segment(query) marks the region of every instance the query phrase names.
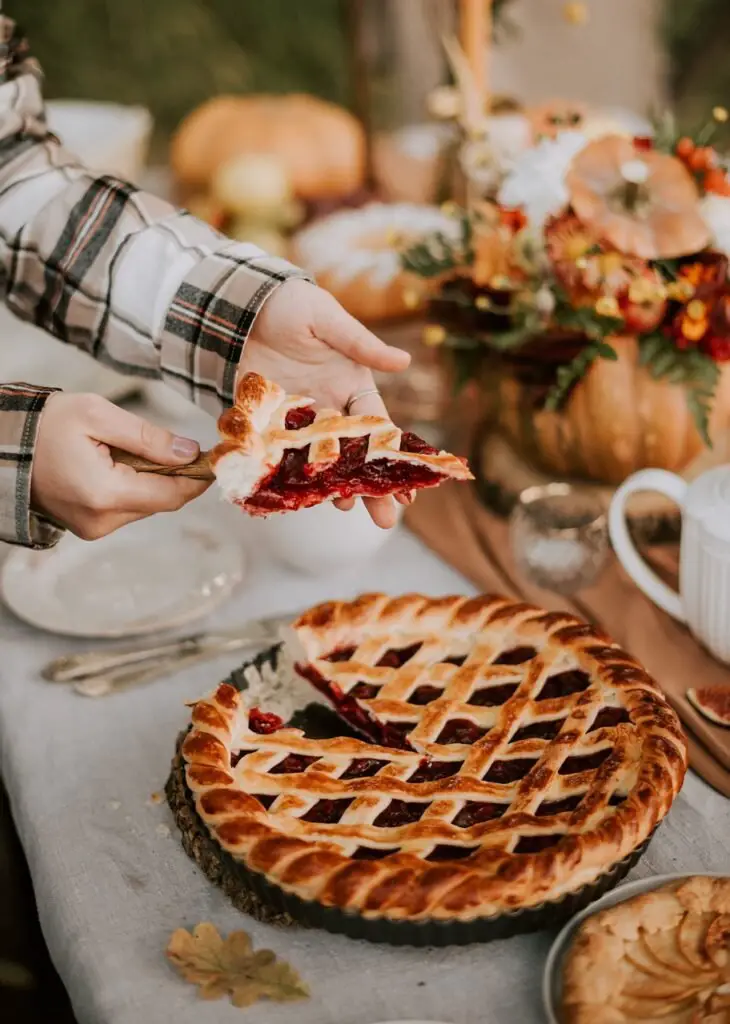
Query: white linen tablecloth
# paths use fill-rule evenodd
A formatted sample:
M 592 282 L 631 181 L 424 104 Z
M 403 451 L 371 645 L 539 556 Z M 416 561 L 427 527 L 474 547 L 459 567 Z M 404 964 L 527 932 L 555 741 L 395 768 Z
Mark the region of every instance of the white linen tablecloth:
M 14 818 L 30 864 L 43 930 L 54 962 L 68 990 L 80 1024 L 219 1024 L 246 1020 L 262 1024 L 364 1024 L 405 1019 L 443 1021 L 452 1024 L 534 1024 L 543 1020 L 540 996 L 542 966 L 552 935 L 543 933 L 480 946 L 432 950 L 380 947 L 321 932 L 266 927 L 236 912 L 183 853 L 168 807 L 149 798 L 163 789 L 177 735 L 190 715 L 183 702 L 208 690 L 237 662 L 235 657 L 204 665 L 140 690 L 97 701 L 75 695 L 64 687 L 41 682 L 38 670 L 50 658 L 80 645 L 34 631 L 3 610 L 0 614 L 0 768 L 11 799 Z M 226 1002 L 202 1003 L 166 962 L 164 950 L 172 930 L 210 919 L 223 932 L 244 927 L 258 946 L 268 946 L 293 964 L 311 986 L 312 999 L 295 1005 L 259 1004 L 246 1011 L 237 1011 Z M 400 528 L 369 566 L 332 579 L 310 579 L 270 565 L 257 566 L 235 598 L 214 617 L 216 626 L 228 626 L 271 613 L 293 611 L 321 599 L 378 589 L 394 593 L 416 590 L 434 594 L 472 591 L 466 583 Z M 634 875 L 730 869 L 730 803 L 692 776 Z

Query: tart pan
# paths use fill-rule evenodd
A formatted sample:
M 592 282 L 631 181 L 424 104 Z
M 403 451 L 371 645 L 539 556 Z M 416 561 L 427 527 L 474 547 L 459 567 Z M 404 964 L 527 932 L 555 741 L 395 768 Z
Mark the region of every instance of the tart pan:
M 553 930 L 618 884 L 638 861 L 649 845 L 651 836 L 628 856 L 592 882 L 557 899 L 529 907 L 468 921 L 394 921 L 381 918 L 368 918 L 353 912 L 305 900 L 284 890 L 224 851 L 212 837 L 197 813 L 192 795 L 185 781 L 185 764 L 180 752 L 187 730 L 180 734 L 165 792 L 181 834 L 183 847 L 210 881 L 222 888 L 236 908 L 265 923 L 321 928 L 330 932 L 373 942 L 417 947 L 459 945 L 503 939 L 519 934 L 543 930 Z M 334 713 L 314 703 L 294 716 L 291 724 L 316 736 L 353 734 Z M 247 687 L 245 672 L 252 667 L 260 671 L 265 664 L 276 670 L 280 644 L 238 668 L 225 681 L 242 691 Z

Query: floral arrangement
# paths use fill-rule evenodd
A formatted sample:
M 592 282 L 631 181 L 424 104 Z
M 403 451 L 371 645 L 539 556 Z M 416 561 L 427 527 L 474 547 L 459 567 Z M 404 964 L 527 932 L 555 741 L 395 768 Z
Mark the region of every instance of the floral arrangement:
M 630 138 L 614 134 L 590 140 L 578 130 L 562 130 L 520 154 L 504 176 L 494 199 L 473 202 L 467 210 L 451 206 L 457 229 L 451 238 L 443 234 L 422 239 L 402 253 L 403 266 L 421 279 L 428 292 L 431 324 L 423 340 L 452 348 L 461 382 L 476 376 L 486 356 L 544 369 L 544 408 L 559 410 L 596 359 L 616 360 L 616 340 L 628 335 L 637 339 L 641 362 L 655 378 L 684 386 L 693 418 L 708 445 L 708 418 L 722 362 L 730 361 L 730 177 L 721 157 L 712 144 L 729 113 L 717 107 L 710 121 L 691 136 L 679 134 L 670 115 L 657 124 L 651 137 Z

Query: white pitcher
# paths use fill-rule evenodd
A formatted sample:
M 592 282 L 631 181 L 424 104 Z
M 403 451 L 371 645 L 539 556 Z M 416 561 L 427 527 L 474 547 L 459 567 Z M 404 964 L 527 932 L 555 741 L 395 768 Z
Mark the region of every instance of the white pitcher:
M 708 471 L 689 484 L 677 475 L 663 470 L 650 469 L 633 474 L 616 490 L 609 512 L 609 533 L 617 556 L 629 576 L 652 601 L 674 618 L 687 625 L 702 644 L 721 661 L 730 663 L 730 466 L 721 466 Z M 680 560 L 680 593 L 676 592 L 662 581 L 648 566 L 636 550 L 627 527 L 625 505 L 631 494 L 647 491 L 657 492 L 676 502 L 682 511 L 682 526 Z

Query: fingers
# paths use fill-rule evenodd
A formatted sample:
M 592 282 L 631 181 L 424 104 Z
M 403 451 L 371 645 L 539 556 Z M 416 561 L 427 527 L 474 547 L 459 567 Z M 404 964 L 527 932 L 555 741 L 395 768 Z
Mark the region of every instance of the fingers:
M 363 498 L 364 503 L 371 517 L 376 525 L 384 529 L 389 529 L 397 525 L 398 515 L 392 497 L 388 496 L 381 498 Z M 383 417 L 388 417 L 387 410 L 382 398 L 378 393 L 363 396 L 352 405 L 352 413 L 359 415 L 373 415 Z M 404 505 L 409 505 L 414 498 L 410 492 L 395 495 L 396 500 Z M 349 510 L 355 504 L 351 498 L 346 501 L 336 502 L 337 507 L 345 511 Z M 367 386 L 367 382 L 363 386 L 364 391 Z
M 355 362 L 374 370 L 385 372 L 396 372 L 404 370 L 410 364 L 410 357 L 407 352 L 386 344 L 342 308 L 333 298 L 332 301 L 322 302 L 316 311 L 315 332 L 319 339 Z
M 374 416 L 389 418 L 388 412 L 382 397 L 379 393 L 372 393 L 359 398 L 352 402 L 349 407 L 350 411 L 353 415 Z M 364 379 L 363 387 L 358 389 L 358 391 L 364 391 L 375 387 L 372 377 L 369 373 Z
M 89 429 L 89 435 L 98 441 L 148 459 L 159 464 L 172 466 L 186 464 L 193 461 L 200 452 L 199 444 L 191 439 L 180 437 L 103 399 L 87 395 L 88 400 L 85 415 Z
M 144 515 L 178 510 L 205 492 L 210 485 L 210 481 L 201 481 L 180 477 L 167 477 L 151 473 L 137 473 L 129 467 L 114 465 L 114 485 L 109 488 L 108 501 L 115 508 L 133 513 L 137 519 Z
M 394 500 L 389 496 L 381 498 L 364 498 L 363 501 L 374 523 L 379 527 L 386 530 L 393 528 L 397 524 L 398 518 Z

